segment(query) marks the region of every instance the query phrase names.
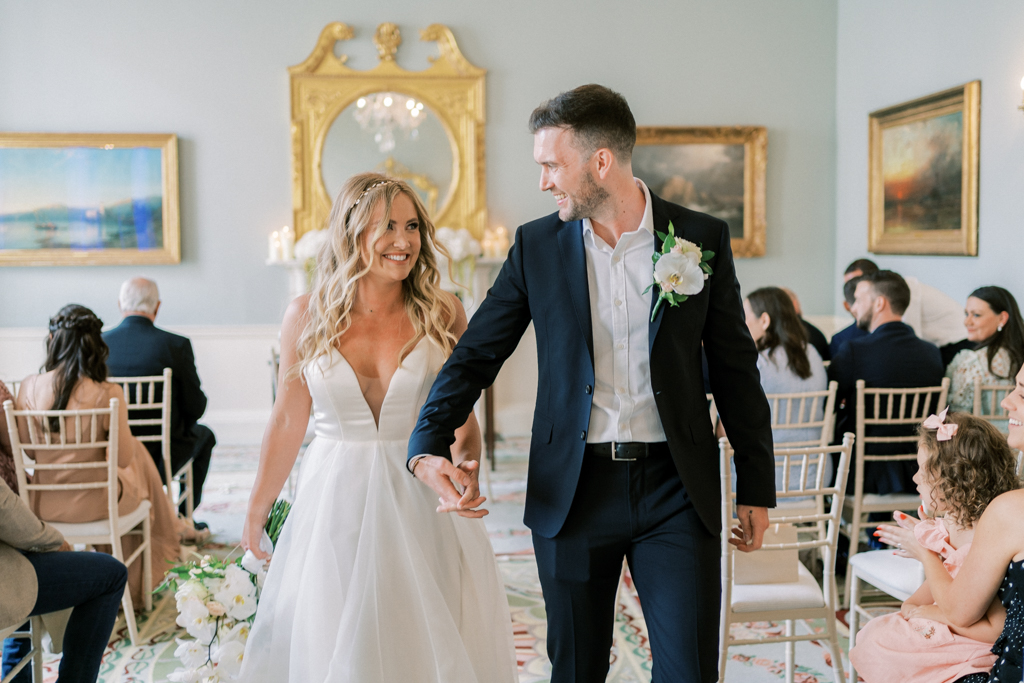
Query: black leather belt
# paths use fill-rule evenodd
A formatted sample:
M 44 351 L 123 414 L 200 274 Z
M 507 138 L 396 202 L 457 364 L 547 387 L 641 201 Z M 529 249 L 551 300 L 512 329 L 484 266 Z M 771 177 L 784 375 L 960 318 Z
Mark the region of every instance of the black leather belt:
M 585 455 L 592 455 L 611 459 L 615 461 L 633 461 L 653 456 L 669 455 L 667 442 L 646 443 L 642 442 L 607 442 L 605 443 L 587 443 L 585 449 Z

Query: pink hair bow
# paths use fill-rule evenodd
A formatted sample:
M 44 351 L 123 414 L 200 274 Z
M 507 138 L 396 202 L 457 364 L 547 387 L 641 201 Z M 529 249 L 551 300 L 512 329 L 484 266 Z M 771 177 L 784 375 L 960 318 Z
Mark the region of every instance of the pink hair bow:
M 946 423 L 945 419 L 949 409 L 948 406 L 938 415 L 932 415 L 924 420 L 923 424 L 924 428 L 937 430 L 937 440 L 941 442 L 951 440 L 953 436 L 957 433 L 958 425 L 954 423 Z

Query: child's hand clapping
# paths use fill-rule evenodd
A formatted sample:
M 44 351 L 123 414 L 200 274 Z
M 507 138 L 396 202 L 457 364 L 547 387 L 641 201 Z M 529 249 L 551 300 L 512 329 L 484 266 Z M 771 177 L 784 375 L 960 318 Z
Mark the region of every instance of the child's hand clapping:
M 914 529 L 921 520 L 896 510 L 893 515 L 898 526 L 888 525 L 880 525 L 874 533 L 881 541 L 896 548 L 894 554 L 903 557 L 921 560 L 925 553 L 932 552 L 922 547 L 917 540 Z M 924 516 L 924 510 L 919 508 L 919 515 Z

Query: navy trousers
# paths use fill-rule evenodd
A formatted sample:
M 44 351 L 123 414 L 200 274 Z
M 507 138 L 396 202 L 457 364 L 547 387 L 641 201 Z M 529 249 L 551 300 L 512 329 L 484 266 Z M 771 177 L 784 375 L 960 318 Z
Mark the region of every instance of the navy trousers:
M 38 582 L 37 601 L 29 616 L 49 613 L 73 607 L 64 635 L 63 652 L 58 674 L 58 683 L 96 683 L 103 653 L 109 640 L 127 579 L 127 569 L 122 563 L 109 555 L 95 552 L 69 552 L 25 553 L 35 570 Z M 9 638 L 4 642 L 2 671 L 4 676 L 31 647 L 26 639 Z M 31 663 L 15 679 L 15 683 L 28 683 L 31 679 Z
M 626 463 L 586 454 L 574 499 L 566 523 L 553 539 L 534 535 L 533 540 L 548 619 L 547 651 L 552 662 L 552 683 L 604 683 L 609 669 L 617 585 L 625 556 L 638 592 L 649 634 L 653 657 L 652 683 L 707 683 L 717 680 L 721 582 L 720 573 L 720 539 L 704 527 L 687 495 L 665 446 L 662 454 Z

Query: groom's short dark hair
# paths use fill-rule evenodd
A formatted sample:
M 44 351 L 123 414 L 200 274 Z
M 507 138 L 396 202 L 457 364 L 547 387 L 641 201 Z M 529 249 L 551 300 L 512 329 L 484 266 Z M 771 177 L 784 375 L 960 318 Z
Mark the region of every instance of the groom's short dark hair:
M 635 120 L 624 97 L 608 88 L 597 84 L 588 84 L 560 94 L 537 107 L 530 116 L 529 127 L 531 135 L 544 128 L 567 128 L 573 131 L 580 146 L 588 155 L 601 148 L 608 148 L 621 161 L 629 161 L 636 141 L 636 125 Z

